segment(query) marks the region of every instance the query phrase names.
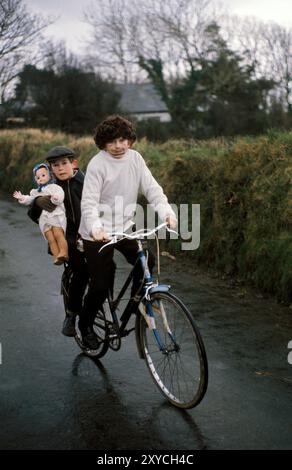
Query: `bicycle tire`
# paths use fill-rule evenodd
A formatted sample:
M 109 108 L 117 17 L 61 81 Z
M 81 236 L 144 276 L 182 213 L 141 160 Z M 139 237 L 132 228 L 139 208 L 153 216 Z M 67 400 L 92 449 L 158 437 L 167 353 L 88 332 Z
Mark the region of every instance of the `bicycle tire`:
M 142 352 L 152 378 L 164 396 L 176 407 L 186 409 L 192 408 L 198 405 L 205 395 L 208 384 L 208 366 L 206 352 L 201 335 L 190 312 L 180 299 L 168 292 L 166 293 L 156 293 L 150 296 L 150 301 L 154 309 L 154 314 L 157 331 L 165 347 L 164 352 L 160 349 L 152 331 L 142 314 L 140 318 L 140 337 Z M 163 308 L 171 331 L 176 341 L 172 340 L 162 319 L 161 308 Z

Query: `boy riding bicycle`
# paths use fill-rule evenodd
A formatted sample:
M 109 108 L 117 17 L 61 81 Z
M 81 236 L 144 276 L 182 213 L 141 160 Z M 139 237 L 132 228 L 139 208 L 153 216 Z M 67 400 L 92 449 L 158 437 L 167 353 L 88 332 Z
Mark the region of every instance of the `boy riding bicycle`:
M 89 287 L 79 322 L 79 327 L 84 345 L 93 349 L 97 349 L 98 341 L 93 329 L 93 323 L 97 309 L 101 307 L 106 297 L 111 283 L 114 246 L 111 245 L 99 252 L 100 248 L 108 241 L 111 234 L 115 232 L 126 232 L 133 224 L 132 219 L 137 201 L 138 192 L 141 192 L 155 209 L 162 220 L 167 222 L 171 228 L 176 228 L 176 216 L 168 202 L 163 190 L 152 175 L 141 155 L 130 147 L 135 142 L 136 137 L 132 123 L 119 115 L 109 117 L 96 127 L 94 139 L 100 152 L 92 158 L 88 165 L 84 182 L 81 204 L 81 220 L 79 231 L 82 237 L 89 274 Z M 129 263 L 134 265 L 137 258 L 138 244 L 136 240 L 124 239 L 116 247 L 126 258 Z M 131 293 L 133 299 L 139 287 L 142 275 L 138 266 Z M 154 265 L 154 256 L 149 252 L 148 264 L 151 272 Z

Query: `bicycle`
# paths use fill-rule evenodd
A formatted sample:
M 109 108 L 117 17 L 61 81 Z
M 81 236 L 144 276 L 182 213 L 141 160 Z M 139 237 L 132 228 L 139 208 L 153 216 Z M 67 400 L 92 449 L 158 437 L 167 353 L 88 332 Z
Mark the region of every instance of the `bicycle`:
M 153 280 L 149 271 L 147 260 L 148 256 L 142 245 L 141 240 L 154 234 L 157 242 L 157 250 L 158 274 L 160 274 L 159 244 L 156 233 L 163 227 L 170 231 L 165 222 L 151 231 L 141 230 L 131 234 L 120 233 L 114 234 L 110 242 L 101 247 L 105 250 L 107 245 L 117 243 L 123 238 L 136 239 L 138 243 L 138 252 L 137 263 L 141 263 L 144 274 L 143 280 L 138 294 L 135 299 L 130 299 L 119 320 L 117 308 L 132 280 L 135 266 L 132 269 L 115 300 L 110 290 L 102 309 L 97 312 L 94 323 L 94 330 L 99 340 L 99 347 L 95 350 L 90 350 L 83 345 L 81 335 L 77 328 L 75 339 L 78 345 L 85 354 L 91 357 L 101 358 L 105 355 L 109 348 L 115 351 L 120 350 L 122 338 L 135 331 L 136 343 L 140 358 L 145 360 L 152 378 L 164 396 L 176 407 L 186 409 L 192 408 L 198 405 L 206 393 L 208 382 L 208 364 L 205 348 L 201 335 L 193 317 L 189 310 L 179 298 L 170 292 L 171 286 L 162 284 Z M 66 308 L 66 298 L 71 274 L 66 266 L 62 279 L 62 292 Z M 136 315 L 135 326 L 127 330 L 127 326 L 132 315 Z

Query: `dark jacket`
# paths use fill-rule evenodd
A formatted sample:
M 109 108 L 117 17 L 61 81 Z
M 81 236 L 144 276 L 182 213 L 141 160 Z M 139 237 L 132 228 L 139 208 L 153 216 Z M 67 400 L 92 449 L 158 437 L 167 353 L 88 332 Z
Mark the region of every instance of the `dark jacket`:
M 66 214 L 67 219 L 66 238 L 68 243 L 75 245 L 78 237 L 78 231 L 80 223 L 81 213 L 81 199 L 84 180 L 84 175 L 79 169 L 76 174 L 70 179 L 65 181 L 61 181 L 57 180 L 57 184 L 61 186 L 65 194 L 64 203 Z M 33 221 L 37 223 L 41 213 L 41 209 L 36 205 L 35 201 L 34 201 L 28 211 L 28 215 Z

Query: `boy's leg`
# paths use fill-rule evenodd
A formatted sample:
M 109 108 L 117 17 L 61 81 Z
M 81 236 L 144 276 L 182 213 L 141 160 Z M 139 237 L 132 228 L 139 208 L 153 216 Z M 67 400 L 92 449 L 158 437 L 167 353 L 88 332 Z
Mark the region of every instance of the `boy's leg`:
M 65 319 L 63 323 L 62 333 L 66 336 L 74 336 L 76 332 L 75 327 L 76 316 L 81 315 L 84 295 L 89 279 L 87 265 L 84 254 L 77 249 L 75 245 L 68 243 L 69 257 L 69 266 L 72 270 L 72 276 L 69 288 L 67 309 Z
M 61 259 L 64 261 L 68 260 L 68 245 L 66 240 L 65 237 L 63 229 L 60 227 L 52 227 L 52 230 L 56 240 L 59 250 L 59 252 L 57 258 Z
M 68 244 L 69 254 L 69 259 L 68 263 L 73 272 L 68 295 L 68 306 L 69 310 L 80 314 L 83 304 L 83 297 L 88 283 L 89 277 L 87 263 L 85 259 L 85 254 L 77 249 L 75 245 Z
M 55 260 L 56 260 L 59 253 L 59 249 L 52 229 L 50 229 L 46 231 L 44 235 L 47 240 L 49 244 L 50 250 Z
M 128 262 L 133 266 L 136 262 L 138 254 L 138 242 L 135 240 L 129 240 L 125 239 L 116 245 L 116 249 L 122 253 L 126 258 Z M 131 293 L 131 296 L 134 297 L 142 284 L 144 274 L 141 267 L 140 263 L 138 263 L 135 268 L 133 281 Z M 155 258 L 151 251 L 148 250 L 148 265 L 151 275 L 155 264 Z
M 103 244 L 102 242 L 92 242 L 87 240 L 83 240 L 85 255 L 87 262 L 89 277 L 89 288 L 85 298 L 81 316 L 79 322 L 79 326 L 83 339 L 86 343 L 91 342 L 92 336 L 94 333 L 92 327 L 97 310 L 101 307 L 107 295 L 109 288 L 111 287 L 113 267 L 113 247 L 111 246 L 106 248 L 101 252 L 99 254 L 99 250 Z

